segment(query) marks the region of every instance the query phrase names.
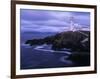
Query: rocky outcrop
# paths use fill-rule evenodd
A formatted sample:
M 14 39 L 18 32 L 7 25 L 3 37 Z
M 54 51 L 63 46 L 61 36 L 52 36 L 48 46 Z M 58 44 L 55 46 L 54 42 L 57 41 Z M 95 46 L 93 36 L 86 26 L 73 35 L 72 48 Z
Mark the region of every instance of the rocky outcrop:
M 52 49 L 55 50 L 60 50 L 64 48 L 71 49 L 73 51 L 84 51 L 89 52 L 90 50 L 90 32 L 88 31 L 79 31 L 81 32 L 75 31 L 76 32 L 70 31 L 65 32 L 58 33 L 55 35 L 46 37 L 42 39 L 36 39 L 28 40 L 24 43 L 26 44 L 30 44 L 30 46 L 35 45 L 50 44 L 52 44 Z M 85 34 L 87 35 L 84 35 Z M 89 39 L 86 39 L 87 38 Z

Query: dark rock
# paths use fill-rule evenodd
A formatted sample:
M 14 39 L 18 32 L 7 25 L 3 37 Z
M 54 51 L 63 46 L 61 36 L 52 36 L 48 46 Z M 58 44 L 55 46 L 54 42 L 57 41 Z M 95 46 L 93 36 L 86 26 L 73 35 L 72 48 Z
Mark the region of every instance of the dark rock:
M 53 36 L 49 36 L 42 39 L 39 39 L 27 40 L 25 44 L 30 44 L 31 46 L 34 45 L 41 45 L 46 43 L 47 44 L 52 44 L 52 49 L 55 50 L 60 50 L 64 48 L 70 49 L 74 51 L 88 51 L 89 53 L 90 49 L 90 32 L 88 31 L 80 31 L 83 32 L 81 33 L 77 32 L 79 31 L 72 32 L 74 31 L 69 31 L 65 32 L 57 33 L 57 34 Z M 89 38 L 88 39 L 87 41 L 82 43 L 81 41 L 85 39 L 85 38 Z M 83 34 L 81 34 L 84 33 L 88 35 L 86 36 Z

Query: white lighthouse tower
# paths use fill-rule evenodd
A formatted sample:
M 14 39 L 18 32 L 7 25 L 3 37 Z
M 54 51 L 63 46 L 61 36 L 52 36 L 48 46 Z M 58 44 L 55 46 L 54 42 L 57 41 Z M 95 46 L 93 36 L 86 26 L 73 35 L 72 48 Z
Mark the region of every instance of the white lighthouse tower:
M 70 18 L 70 26 L 69 30 L 71 31 L 75 31 L 74 21 L 74 17 L 72 15 Z
M 75 32 L 73 31 L 77 31 L 82 30 L 82 24 L 81 26 L 78 22 L 77 24 L 74 20 L 76 19 L 72 16 L 70 18 L 70 25 L 69 30 Z

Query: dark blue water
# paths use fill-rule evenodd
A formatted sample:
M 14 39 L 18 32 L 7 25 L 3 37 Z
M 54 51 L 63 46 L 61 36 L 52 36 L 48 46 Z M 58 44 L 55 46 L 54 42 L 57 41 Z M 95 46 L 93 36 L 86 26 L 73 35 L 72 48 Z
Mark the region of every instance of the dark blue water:
M 21 69 L 32 69 L 47 68 L 51 68 L 66 67 L 71 67 L 76 66 L 76 62 L 72 61 L 73 60 L 65 59 L 66 58 L 69 56 L 65 53 L 56 53 L 58 52 L 54 53 L 56 52 L 44 51 L 34 49 L 34 47 L 30 46 L 24 44 L 26 40 L 35 38 L 39 39 L 37 38 L 43 38 L 47 36 L 53 35 L 53 33 L 49 34 L 51 33 L 45 33 L 47 34 L 43 33 L 45 34 L 41 33 L 32 33 L 24 32 L 26 33 L 21 33 L 21 64 L 20 62 L 21 66 L 20 65 Z M 79 64 L 78 65 L 79 67 Z
M 66 54 L 62 53 L 58 53 L 43 51 L 36 50 L 32 47 L 24 46 L 21 46 L 22 50 L 21 51 L 21 69 L 25 69 L 36 68 L 45 68 L 60 67 L 69 66 L 73 65 L 72 61 L 69 60 L 68 62 L 66 62 L 68 61 L 64 62 L 62 57 L 66 56 Z

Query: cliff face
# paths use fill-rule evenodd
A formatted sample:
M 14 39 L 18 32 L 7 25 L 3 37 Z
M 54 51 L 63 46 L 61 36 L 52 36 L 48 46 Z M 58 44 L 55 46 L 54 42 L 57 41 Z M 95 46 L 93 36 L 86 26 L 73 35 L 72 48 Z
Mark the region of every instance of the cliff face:
M 90 32 L 88 31 L 83 31 L 77 32 L 79 31 L 71 32 L 73 31 L 69 31 L 65 32 L 62 32 L 55 35 L 46 37 L 42 39 L 36 39 L 28 40 L 24 43 L 26 44 L 30 44 L 30 46 L 35 45 L 41 45 L 46 43 L 47 44 L 52 44 L 52 49 L 55 50 L 60 50 L 64 48 L 71 49 L 73 51 L 85 51 L 89 52 L 90 50 Z M 87 35 L 84 35 L 85 34 Z M 89 39 L 86 39 L 87 38 Z

